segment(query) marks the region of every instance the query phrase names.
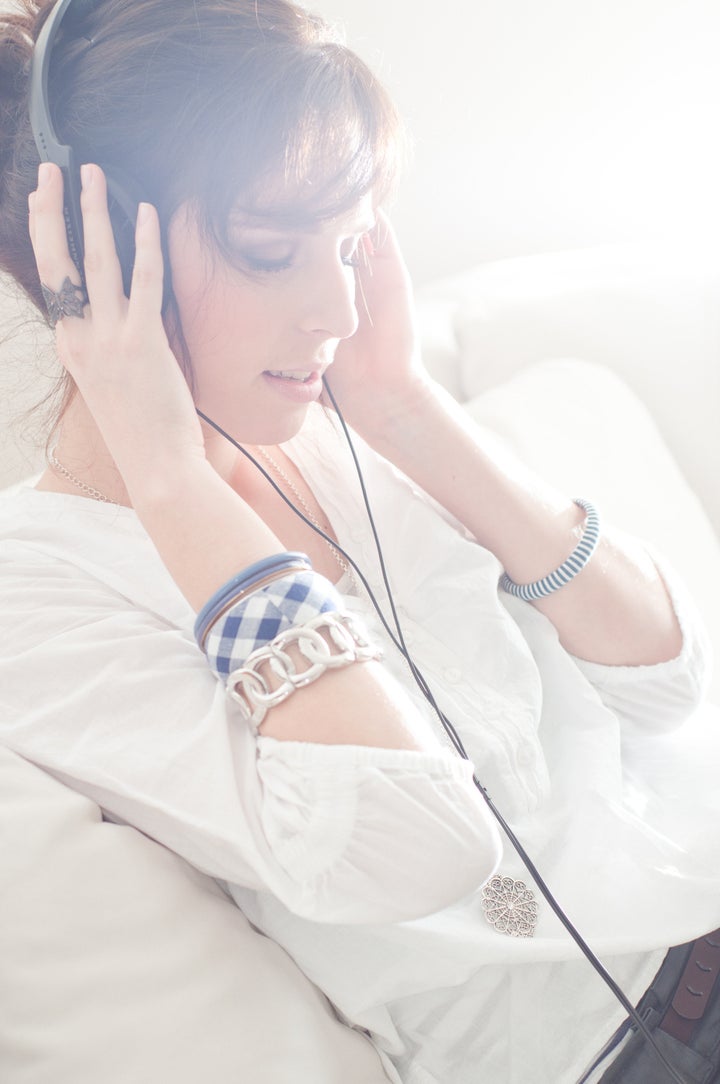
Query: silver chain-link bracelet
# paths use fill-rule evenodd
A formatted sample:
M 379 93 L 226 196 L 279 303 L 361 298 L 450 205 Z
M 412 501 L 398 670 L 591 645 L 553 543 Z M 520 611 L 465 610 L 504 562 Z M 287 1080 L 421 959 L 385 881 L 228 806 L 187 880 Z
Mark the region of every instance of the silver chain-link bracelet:
M 370 641 L 362 624 L 348 613 L 328 612 L 311 619 L 307 622 L 284 631 L 267 644 L 251 653 L 242 667 L 231 672 L 227 679 L 227 693 L 240 707 L 244 720 L 256 731 L 263 721 L 269 709 L 283 702 L 297 689 L 311 684 L 326 671 L 382 657 L 382 650 Z M 304 670 L 298 671 L 295 661 L 288 653 L 289 647 L 294 647 L 309 664 Z M 280 683 L 276 688 L 271 689 L 265 676 L 260 671 L 266 667 Z

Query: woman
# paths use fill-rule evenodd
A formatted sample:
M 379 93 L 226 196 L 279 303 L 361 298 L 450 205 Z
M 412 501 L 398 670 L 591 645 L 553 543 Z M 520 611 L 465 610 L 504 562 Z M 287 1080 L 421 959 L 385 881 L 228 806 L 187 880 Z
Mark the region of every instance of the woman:
M 603 526 L 593 553 L 594 512 L 496 456 L 422 370 L 413 333 L 409 284 L 383 204 L 393 186 L 400 139 L 392 107 L 367 70 L 318 20 L 280 0 L 178 0 L 169 19 L 166 0 L 100 0 L 57 37 L 49 88 L 55 122 L 83 165 L 84 286 L 67 248 L 61 171 L 38 160 L 27 116 L 29 50 L 47 11 L 26 0 L 24 14 L 7 19 L 1 71 L 4 101 L 2 261 L 38 305 L 50 308 L 67 385 L 47 471 L 3 508 L 3 707 L 2 739 L 223 882 L 253 922 L 283 944 L 350 1022 L 368 1029 L 401 1081 L 465 1084 L 479 1079 L 570 1084 L 623 1015 L 546 905 L 524 894 L 522 865 L 498 832 L 472 779 L 373 609 L 358 572 L 283 503 L 256 466 L 219 432 L 224 430 L 263 466 L 282 492 L 353 557 L 386 612 L 389 600 L 347 447 L 332 412 L 321 410 L 322 377 L 354 430 L 405 639 L 439 703 L 461 733 L 476 773 L 517 830 L 561 901 L 634 1001 L 646 990 L 669 947 L 718 925 L 714 798 L 695 813 L 664 804 L 674 786 L 664 777 L 677 752 L 667 732 L 687 718 L 703 694 L 704 641 L 678 586 L 641 545 Z M 121 169 L 141 191 L 133 255 L 108 216 L 106 177 Z M 521 938 L 506 936 L 508 917 L 485 919 L 482 886 L 497 868 L 522 904 Z M 565 586 L 528 603 L 509 592 L 560 568 Z M 293 666 L 313 679 L 295 688 Z M 21 207 L 29 196 L 29 240 Z M 304 638 L 276 636 L 301 626 Z

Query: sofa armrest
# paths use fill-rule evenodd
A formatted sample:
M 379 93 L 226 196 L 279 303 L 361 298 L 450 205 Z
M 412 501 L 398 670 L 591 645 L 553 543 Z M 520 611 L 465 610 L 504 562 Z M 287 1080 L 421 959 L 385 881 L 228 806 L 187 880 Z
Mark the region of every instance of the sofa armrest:
M 432 313 L 431 358 L 436 344 L 445 341 L 441 370 L 451 372 L 452 388 L 462 401 L 500 384 L 530 364 L 548 359 L 579 358 L 603 365 L 617 373 L 646 405 L 686 478 L 701 501 L 720 538 L 720 488 L 716 483 L 715 464 L 720 461 L 720 427 L 716 421 L 720 404 L 720 255 L 693 244 L 658 243 L 608 246 L 495 261 L 423 288 L 418 294 L 418 304 Z M 449 327 L 439 331 L 442 317 Z
M 669 560 L 686 584 L 710 634 L 716 660 L 720 658 L 720 542 L 698 498 L 687 483 L 646 406 L 622 380 L 609 369 L 583 361 L 568 360 L 533 364 L 505 383 L 476 397 L 465 405 L 474 419 L 535 469 L 570 494 L 588 497 L 597 503 L 603 517 L 623 529 L 644 539 Z M 710 698 L 720 704 L 720 673 L 716 670 Z
M 216 883 L 135 829 L 103 821 L 98 806 L 11 751 L 0 746 L 0 960 L 0 1044 L 3 1084 L 56 1084 L 60 1081 L 111 1084 L 150 1081 L 196 1084 L 200 1081 L 251 1081 L 255 1084 L 295 1084 L 301 1065 L 304 1078 L 319 1084 L 387 1084 L 398 1079 L 391 1068 L 386 1075 L 378 1055 L 365 1036 L 341 1024 L 327 1001 L 278 945 L 256 932 Z

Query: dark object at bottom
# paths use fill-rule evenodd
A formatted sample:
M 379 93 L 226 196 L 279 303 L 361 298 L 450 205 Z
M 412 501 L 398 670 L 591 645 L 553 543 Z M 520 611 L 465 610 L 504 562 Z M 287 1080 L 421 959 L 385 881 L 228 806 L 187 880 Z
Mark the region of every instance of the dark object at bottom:
M 691 943 L 673 948 L 669 951 L 655 978 L 638 1005 L 638 1010 L 664 1055 L 687 1084 L 720 1084 L 720 935 L 720 931 L 715 931 Z M 642 1034 L 631 1028 L 632 1036 L 600 1079 L 602 1084 L 667 1084 L 671 1079 L 655 1052 Z M 627 1024 L 619 1029 L 622 1034 L 628 1030 Z

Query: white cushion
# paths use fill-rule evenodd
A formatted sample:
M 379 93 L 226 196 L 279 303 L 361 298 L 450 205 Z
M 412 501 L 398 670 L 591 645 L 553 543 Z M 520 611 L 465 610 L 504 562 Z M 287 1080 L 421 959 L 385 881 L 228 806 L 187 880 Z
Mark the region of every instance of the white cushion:
M 427 294 L 437 306 L 453 302 L 452 320 L 457 340 L 462 397 L 469 399 L 536 361 L 578 357 L 613 368 L 649 408 L 667 443 L 701 500 L 720 537 L 720 493 L 715 468 L 720 456 L 720 363 L 720 257 L 716 251 L 687 244 L 657 242 L 652 244 L 607 246 L 497 261 L 438 284 Z
M 231 1084 L 298 1084 L 388 1084 L 378 1056 L 365 1037 L 339 1023 L 327 1001 L 280 948 L 253 930 L 238 909 L 212 881 L 134 829 L 103 822 L 97 806 L 10 751 L 0 748 L 0 1074 L 3 1084 Z
M 604 367 L 581 361 L 542 362 L 528 367 L 508 382 L 473 399 L 466 407 L 478 423 L 490 430 L 540 474 L 573 496 L 584 496 L 594 501 L 608 521 L 648 541 L 665 555 L 684 580 L 709 629 L 716 657 L 720 660 L 720 543 L 697 497 L 689 487 L 645 406 L 620 378 Z M 711 698 L 720 704 L 720 672 L 715 675 Z
M 33 412 L 31 408 L 42 402 L 55 385 L 60 368 L 52 352 L 53 335 L 17 287 L 12 286 L 5 277 L 0 275 L 0 342 L 2 346 L 2 364 L 0 368 L 0 489 L 40 470 L 44 466 L 45 410 Z

